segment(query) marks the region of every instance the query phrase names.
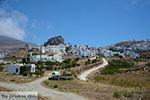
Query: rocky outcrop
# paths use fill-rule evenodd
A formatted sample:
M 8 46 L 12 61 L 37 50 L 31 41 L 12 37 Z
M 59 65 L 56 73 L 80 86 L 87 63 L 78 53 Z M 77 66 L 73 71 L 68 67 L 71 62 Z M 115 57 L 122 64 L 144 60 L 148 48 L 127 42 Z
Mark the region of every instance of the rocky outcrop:
M 46 42 L 45 41 L 44 46 L 51 45 L 55 45 L 64 44 L 64 38 L 62 36 L 59 36 L 51 38 Z

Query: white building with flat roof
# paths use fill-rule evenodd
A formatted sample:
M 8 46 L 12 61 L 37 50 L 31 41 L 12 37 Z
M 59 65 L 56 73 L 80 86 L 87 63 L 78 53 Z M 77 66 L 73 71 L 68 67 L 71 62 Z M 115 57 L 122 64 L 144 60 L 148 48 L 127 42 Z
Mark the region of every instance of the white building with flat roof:
M 60 44 L 58 45 L 47 45 L 46 47 L 46 51 L 49 52 L 60 52 L 65 53 L 66 46 L 64 44 Z
M 30 53 L 30 61 L 31 63 L 35 63 L 39 61 L 40 59 L 42 62 L 51 61 L 55 61 L 62 62 L 63 60 L 62 61 L 62 56 L 58 56 L 44 55 L 32 55 L 32 53 Z

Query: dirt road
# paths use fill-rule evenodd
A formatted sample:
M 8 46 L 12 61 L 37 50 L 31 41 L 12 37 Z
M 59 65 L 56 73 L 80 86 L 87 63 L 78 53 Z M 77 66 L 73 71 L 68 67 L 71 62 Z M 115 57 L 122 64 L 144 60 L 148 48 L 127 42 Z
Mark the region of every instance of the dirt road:
M 78 78 L 81 80 L 87 81 L 86 80 L 86 78 L 88 75 L 89 74 L 93 71 L 94 71 L 107 65 L 108 63 L 105 58 L 102 58 L 103 62 L 103 64 L 95 68 L 93 68 L 82 73 Z
M 44 77 L 42 78 L 29 83 L 22 84 L 18 84 L 10 83 L 0 82 L 0 86 L 1 86 L 11 89 L 18 91 L 36 91 L 43 96 L 48 97 L 50 97 L 50 100 L 88 100 L 84 98 L 84 97 L 76 95 L 72 93 L 67 93 L 55 91 L 54 90 L 45 88 L 40 85 L 42 81 L 43 81 L 47 79 L 48 79 L 48 77 Z

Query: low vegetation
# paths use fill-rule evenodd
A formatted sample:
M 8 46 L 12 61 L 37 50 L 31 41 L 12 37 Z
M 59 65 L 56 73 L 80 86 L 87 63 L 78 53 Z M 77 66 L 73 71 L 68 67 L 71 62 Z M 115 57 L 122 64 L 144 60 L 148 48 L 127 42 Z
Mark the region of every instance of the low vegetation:
M 109 61 L 109 65 L 107 66 L 106 67 L 106 68 L 102 70 L 102 73 L 105 74 L 110 74 L 119 73 L 123 71 L 125 69 L 129 69 L 133 67 L 128 63 L 123 61 L 115 60 L 111 60 L 113 61 Z
M 57 90 L 57 91 L 66 92 L 75 93 L 75 94 L 83 96 L 89 99 L 90 100 L 99 100 L 104 99 L 111 100 L 115 100 L 115 96 L 114 98 L 113 95 L 114 91 L 116 91 L 116 87 L 112 87 L 96 83 L 90 82 L 91 81 L 85 82 L 79 80 L 63 81 L 57 81 L 45 80 L 47 81 L 43 81 L 42 84 L 45 87 Z M 119 88 L 120 92 L 122 89 L 120 90 Z
M 95 77 L 95 81 L 98 82 L 106 84 L 112 84 L 124 87 L 128 87 L 138 89 L 146 90 L 150 90 L 150 83 L 149 85 L 150 81 L 150 74 L 149 72 L 137 71 L 137 72 L 121 73 L 117 73 L 112 75 L 110 74 L 106 74 L 100 75 Z
M 33 81 L 40 78 L 42 77 L 37 77 L 34 73 L 31 78 L 31 76 L 25 76 L 25 77 L 22 75 L 8 75 L 8 73 L 6 72 L 1 72 L 0 75 L 1 76 L 0 79 L 1 82 L 14 82 L 18 84 L 21 83 L 25 83 Z
M 121 98 L 122 94 L 118 91 L 115 91 L 113 95 L 113 97 L 120 98 Z

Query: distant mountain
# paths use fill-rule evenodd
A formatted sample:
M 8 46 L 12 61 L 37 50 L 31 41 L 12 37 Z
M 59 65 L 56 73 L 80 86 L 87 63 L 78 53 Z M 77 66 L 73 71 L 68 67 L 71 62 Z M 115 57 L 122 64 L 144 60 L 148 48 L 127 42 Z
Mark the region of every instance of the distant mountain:
M 59 36 L 51 38 L 46 42 L 45 41 L 44 46 L 51 45 L 55 45 L 64 44 L 64 38 L 62 36 Z
M 31 44 L 33 43 L 29 43 L 22 41 L 18 40 L 8 37 L 0 35 L 0 53 L 9 53 L 14 52 L 19 50 L 19 48 L 24 48 L 25 44 Z

